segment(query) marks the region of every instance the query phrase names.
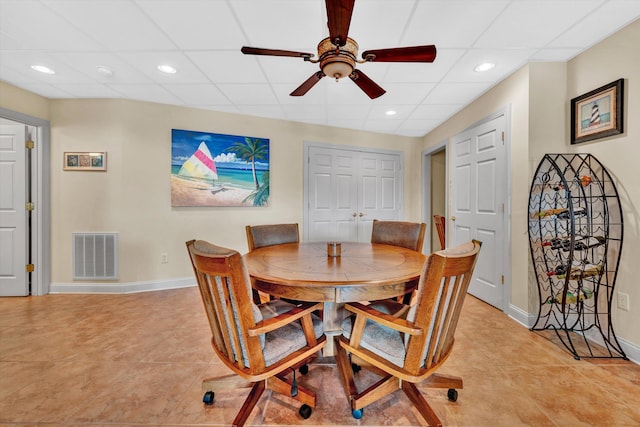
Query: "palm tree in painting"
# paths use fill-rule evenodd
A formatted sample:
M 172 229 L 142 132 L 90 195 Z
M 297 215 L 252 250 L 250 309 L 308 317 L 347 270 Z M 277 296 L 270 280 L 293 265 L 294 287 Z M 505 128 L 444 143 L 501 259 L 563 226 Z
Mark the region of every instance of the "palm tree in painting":
M 255 164 L 257 160 L 265 160 L 268 153 L 268 146 L 265 141 L 259 138 L 244 137 L 244 143 L 240 142 L 235 142 L 229 149 L 229 151 L 233 152 L 242 160 L 248 163 L 251 162 L 253 178 L 256 190 L 260 189 L 260 185 L 257 176 Z
M 254 206 L 264 206 L 268 203 L 269 193 L 269 171 L 265 171 L 262 175 L 262 185 L 243 200 L 243 202 L 252 201 Z

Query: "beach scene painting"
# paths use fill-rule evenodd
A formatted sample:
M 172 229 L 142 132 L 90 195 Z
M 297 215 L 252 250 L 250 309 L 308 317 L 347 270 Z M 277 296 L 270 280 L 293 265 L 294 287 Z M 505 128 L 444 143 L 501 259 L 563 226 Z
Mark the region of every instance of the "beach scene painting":
M 219 134 L 177 129 L 172 129 L 171 192 L 171 206 L 197 207 L 208 206 L 231 207 L 248 206 L 269 206 L 269 140 L 264 138 Z

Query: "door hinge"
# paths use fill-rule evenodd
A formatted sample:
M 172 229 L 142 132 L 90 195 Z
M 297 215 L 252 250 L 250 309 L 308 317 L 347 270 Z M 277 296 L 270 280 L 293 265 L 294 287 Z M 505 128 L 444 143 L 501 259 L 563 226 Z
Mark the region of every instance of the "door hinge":
M 35 268 L 34 264 L 27 264 L 26 267 L 26 272 L 34 272 Z
M 504 145 L 505 138 L 505 135 L 503 130 L 501 133 L 501 139 Z
M 501 278 L 501 284 L 504 285 L 504 275 L 502 275 Z
M 35 204 L 31 202 L 27 202 L 25 205 L 26 212 L 27 211 L 33 211 L 35 208 Z
M 25 142 L 26 148 L 30 150 L 34 148 L 35 144 L 32 140 L 29 140 Z

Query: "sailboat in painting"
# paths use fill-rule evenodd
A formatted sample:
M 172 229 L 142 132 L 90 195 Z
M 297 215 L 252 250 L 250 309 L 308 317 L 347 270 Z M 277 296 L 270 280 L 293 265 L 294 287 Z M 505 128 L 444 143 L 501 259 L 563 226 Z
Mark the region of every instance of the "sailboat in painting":
M 198 148 L 183 164 L 178 173 L 178 175 L 186 178 L 206 181 L 210 181 L 212 184 L 212 194 L 223 190 L 223 186 L 214 184 L 218 180 L 218 176 L 215 162 L 205 142 L 201 142 Z

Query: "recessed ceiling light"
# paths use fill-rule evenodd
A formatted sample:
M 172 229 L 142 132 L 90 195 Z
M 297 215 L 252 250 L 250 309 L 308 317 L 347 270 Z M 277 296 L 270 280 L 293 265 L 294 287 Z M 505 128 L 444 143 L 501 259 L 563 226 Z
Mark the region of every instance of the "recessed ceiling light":
M 385 115 L 390 116 L 396 115 L 398 113 L 394 110 L 389 110 L 385 112 Z
M 160 65 L 157 67 L 161 72 L 169 74 L 174 74 L 177 72 L 176 68 L 173 67 L 169 65 L 163 64 L 164 65 Z
M 487 71 L 493 68 L 494 68 L 495 64 L 490 62 L 486 62 L 478 65 L 474 68 L 474 71 L 478 72 L 482 72 Z
M 96 65 L 96 70 L 98 73 L 103 75 L 109 77 L 113 76 L 114 73 L 112 69 L 106 66 L 102 65 L 98 65 L 97 67 Z
M 31 65 L 31 69 L 32 69 L 39 72 L 47 74 L 55 74 L 55 71 L 52 69 L 46 66 L 42 65 Z

